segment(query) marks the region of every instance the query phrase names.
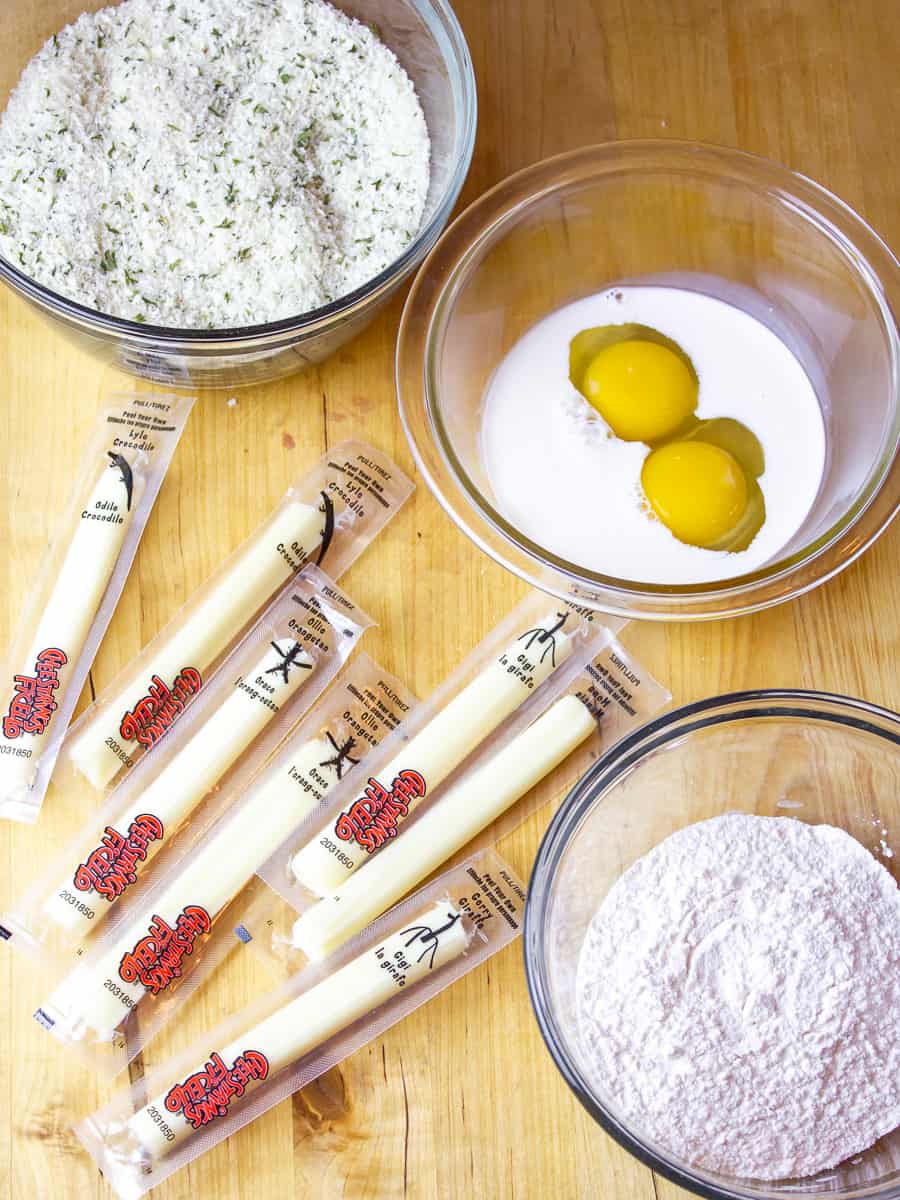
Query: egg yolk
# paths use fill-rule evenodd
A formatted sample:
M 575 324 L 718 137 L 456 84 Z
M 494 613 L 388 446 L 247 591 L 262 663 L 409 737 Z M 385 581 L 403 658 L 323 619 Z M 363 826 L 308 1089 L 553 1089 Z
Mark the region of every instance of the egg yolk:
M 583 380 L 583 394 L 600 413 L 617 437 L 627 441 L 653 442 L 674 434 L 693 413 L 697 403 L 698 382 L 681 356 L 665 346 L 648 340 L 630 339 L 608 346 L 598 352 L 587 366 Z
M 681 441 L 669 443 L 651 452 L 643 464 L 641 482 L 646 497 L 654 512 L 679 541 L 704 548 L 713 548 L 737 526 L 748 505 L 748 489 L 745 473 L 735 458 L 727 451 L 715 445 L 698 441 Z

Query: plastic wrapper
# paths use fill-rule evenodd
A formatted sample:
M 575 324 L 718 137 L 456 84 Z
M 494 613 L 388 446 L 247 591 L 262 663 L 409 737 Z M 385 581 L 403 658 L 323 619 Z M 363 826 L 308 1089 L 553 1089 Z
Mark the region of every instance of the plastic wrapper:
M 486 852 L 445 874 L 373 924 L 342 951 L 317 968 L 304 969 L 272 993 L 205 1034 L 189 1050 L 147 1073 L 140 1081 L 76 1127 L 76 1133 L 117 1195 L 126 1200 L 134 1200 L 375 1038 L 513 940 L 520 930 L 525 892 L 507 863 L 492 852 Z
M 309 561 L 320 567 L 337 580 L 392 518 L 411 494 L 414 487 L 385 454 L 362 442 L 348 442 L 337 446 L 291 487 L 282 503 L 252 536 L 205 583 L 170 622 L 92 704 L 73 727 L 64 749 L 64 765 L 80 774 L 98 791 L 127 775 L 146 752 L 159 744 L 181 719 L 223 657 L 238 643 L 260 613 Z
M 193 404 L 193 398 L 150 395 L 117 396 L 102 412 L 86 449 L 69 504 L 46 555 L 34 590 L 24 609 L 0 679 L 0 816 L 24 822 L 36 821 L 73 712 L 128 575 L 144 529 Z
M 42 1008 L 42 1020 L 52 1016 L 54 1033 L 89 1054 L 100 1065 L 116 1071 L 142 1050 L 235 946 L 233 923 L 225 915 L 247 903 L 240 894 L 275 848 L 325 797 L 409 712 L 414 699 L 402 684 L 364 654 L 344 667 L 334 684 L 287 738 L 274 758 L 256 774 L 242 795 L 225 799 L 226 810 L 197 846 L 174 846 L 136 897 L 126 901 L 114 924 L 92 944 Z
M 573 672 L 578 673 L 611 636 L 607 629 L 595 627 L 569 607 L 557 605 L 541 593 L 531 593 L 476 649 L 412 717 L 398 737 L 380 749 L 367 779 L 353 782 L 358 797 L 325 818 L 319 829 L 300 839 L 290 863 L 290 874 L 312 894 L 325 896 L 342 884 L 388 841 L 394 838 L 424 801 L 457 771 L 476 750 L 499 730 L 506 737 L 542 709 Z
M 330 683 L 370 623 L 369 618 L 318 569 L 309 565 L 267 612 L 218 671 L 159 753 L 146 758 L 88 821 L 45 874 L 0 922 L 0 934 L 13 946 L 37 953 L 50 965 L 68 971 L 112 913 L 117 915 L 123 897 L 130 899 L 153 877 L 152 860 L 179 835 L 183 848 L 198 844 L 210 827 Z M 37 1016 L 48 1027 L 65 1036 L 65 1013 L 56 1011 L 51 1004 Z
M 527 705 L 486 739 L 461 770 L 445 783 L 431 787 L 426 756 L 418 758 L 415 747 L 428 744 L 410 733 L 410 725 L 427 732 L 435 724 L 433 701 L 419 705 L 395 737 L 403 747 L 386 761 L 394 748 L 386 742 L 367 762 L 363 770 L 335 791 L 326 806 L 326 822 L 319 815 L 304 844 L 286 843 L 263 868 L 262 877 L 300 913 L 288 931 L 283 928 L 283 910 L 258 908 L 247 931 L 265 946 L 262 928 L 273 928 L 273 949 L 295 963 L 299 954 L 317 961 L 328 955 L 464 848 L 472 848 L 482 836 L 492 842 L 503 836 L 547 799 L 537 786 L 547 779 L 552 787 L 559 767 L 566 762 L 569 780 L 603 750 L 665 706 L 670 696 L 607 631 L 599 630 L 588 663 L 576 658 L 548 680 Z M 368 850 L 361 868 L 348 871 L 342 882 L 322 897 L 304 886 L 301 871 L 311 844 L 325 840 L 339 846 L 369 831 L 380 797 L 400 795 L 405 804 L 406 788 L 404 772 L 425 781 L 416 788 L 422 799 L 394 836 L 364 840 Z M 281 922 L 272 920 L 275 911 L 282 913 Z

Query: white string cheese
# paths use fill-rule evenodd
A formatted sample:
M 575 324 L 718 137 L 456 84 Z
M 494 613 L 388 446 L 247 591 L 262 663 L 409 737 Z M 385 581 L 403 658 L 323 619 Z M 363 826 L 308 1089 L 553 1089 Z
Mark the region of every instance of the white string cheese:
M 380 781 L 387 790 L 408 771 L 420 776 L 429 792 L 438 786 L 459 764 L 531 695 L 536 688 L 573 653 L 573 641 L 562 629 L 566 617 L 549 618 L 511 643 L 440 711 L 379 772 Z M 318 896 L 329 895 L 367 860 L 369 851 L 356 841 L 342 839 L 329 825 L 313 837 L 291 860 L 291 870 L 298 881 Z M 409 799 L 410 810 L 421 797 Z
M 543 779 L 597 728 L 594 717 L 578 698 L 570 694 L 559 700 L 526 730 L 452 788 L 369 863 L 338 888 L 300 916 L 293 928 L 293 942 L 312 959 L 325 958 L 408 892 Z
M 166 889 L 152 899 L 152 906 L 134 918 L 98 960 L 80 964 L 67 976 L 40 1010 L 43 1025 L 65 1030 L 75 1040 L 90 1036 L 100 1042 L 111 1042 L 120 1023 L 148 992 L 159 993 L 181 974 L 181 960 L 194 951 L 190 933 L 203 918 L 198 909 L 212 922 L 290 833 L 338 781 L 336 769 L 327 763 L 334 757 L 334 748 L 324 735 L 307 741 L 279 769 L 266 771 L 243 804 L 209 840 Z
M 124 715 L 134 709 L 147 694 L 154 676 L 170 684 L 184 669 L 193 668 L 202 676 L 254 616 L 307 561 L 322 541 L 323 515 L 315 507 L 292 500 L 279 511 L 268 527 L 241 550 L 224 575 L 193 609 L 183 623 L 164 632 L 147 661 L 140 660 L 140 676 L 130 678 L 126 687 L 97 713 L 71 742 L 70 755 L 73 765 L 100 791 L 122 769 L 121 725 Z
M 126 1127 L 145 1155 L 151 1160 L 160 1158 L 194 1131 L 221 1117 L 251 1085 L 273 1076 L 364 1016 L 373 1012 L 402 990 L 406 990 L 465 953 L 472 939 L 471 928 L 450 900 L 439 902 L 404 920 L 400 928 L 236 1038 L 132 1116 Z
M 83 509 L 16 680 L 22 681 L 4 711 L 0 749 L 0 794 L 12 798 L 13 790 L 30 788 L 39 764 L 41 752 L 68 688 L 68 678 L 81 653 L 119 557 L 143 483 L 139 473 L 132 471 L 135 456 L 110 455 Z M 43 687 L 45 704 L 38 720 L 40 731 L 30 732 L 28 727 L 35 724 L 35 696 Z
M 236 680 L 227 699 L 194 733 L 143 792 L 138 795 L 117 818 L 115 827 L 97 830 L 95 848 L 83 864 L 72 864 L 73 874 L 45 901 L 44 911 L 71 934 L 87 934 L 107 916 L 119 895 L 131 885 L 145 861 L 150 859 L 276 715 L 287 700 L 309 679 L 317 665 L 297 643 L 287 639 L 273 642 L 254 670 Z

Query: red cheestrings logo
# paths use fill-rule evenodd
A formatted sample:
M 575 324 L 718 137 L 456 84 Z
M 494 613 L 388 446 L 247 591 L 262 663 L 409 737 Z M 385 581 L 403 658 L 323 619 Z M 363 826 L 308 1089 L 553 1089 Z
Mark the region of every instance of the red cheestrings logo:
M 157 914 L 152 917 L 148 935 L 140 939 L 132 950 L 123 956 L 119 965 L 119 976 L 127 984 L 138 982 L 153 995 L 157 995 L 174 980 L 182 976 L 182 961 L 192 953 L 197 939 L 211 931 L 211 920 L 209 914 L 203 907 L 191 905 L 184 908 L 172 926 Z
M 174 1086 L 165 1097 L 165 1107 L 168 1112 L 182 1115 L 195 1130 L 207 1125 L 217 1118 L 225 1115 L 233 1099 L 241 1097 L 253 1080 L 265 1080 L 269 1072 L 269 1062 L 265 1055 L 257 1051 L 248 1050 L 237 1056 L 233 1065 L 228 1068 L 219 1054 L 213 1053 L 203 1069 L 191 1075 L 182 1083 Z
M 73 882 L 76 889 L 83 892 L 93 891 L 110 902 L 119 896 L 136 881 L 138 865 L 147 858 L 149 844 L 163 838 L 164 829 L 162 822 L 153 814 L 140 814 L 129 826 L 125 836 L 109 825 L 105 828 L 100 844 L 75 871 Z
M 425 778 L 416 771 L 404 770 L 394 780 L 390 789 L 386 788 L 376 778 L 370 778 L 362 796 L 347 811 L 340 814 L 334 826 L 335 837 L 346 842 L 354 842 L 371 854 L 388 840 L 395 836 L 399 821 L 407 816 L 411 802 L 424 797 L 426 790 Z
M 48 648 L 38 653 L 33 676 L 19 675 L 14 676 L 14 694 L 7 713 L 2 720 L 3 735 L 8 739 L 17 739 L 25 733 L 39 735 L 44 733 L 57 707 L 55 694 L 60 685 L 59 670 L 68 663 L 67 655 L 58 648 Z
M 125 741 L 135 741 L 147 747 L 156 745 L 174 724 L 193 698 L 199 693 L 202 685 L 201 675 L 196 669 L 189 667 L 181 670 L 174 680 L 171 689 L 157 674 L 152 677 L 147 694 L 131 710 L 124 713 L 120 725 L 120 737 Z

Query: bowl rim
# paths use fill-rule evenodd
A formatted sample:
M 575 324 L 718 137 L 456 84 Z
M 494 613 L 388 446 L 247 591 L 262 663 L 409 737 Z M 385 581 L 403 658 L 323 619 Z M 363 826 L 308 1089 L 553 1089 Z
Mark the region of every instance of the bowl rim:
M 735 691 L 708 697 L 679 706 L 646 723 L 608 748 L 571 788 L 554 813 L 540 841 L 529 878 L 523 924 L 523 957 L 530 1004 L 542 1038 L 555 1066 L 578 1101 L 604 1131 L 645 1166 L 705 1200 L 762 1200 L 765 1192 L 743 1190 L 738 1181 L 728 1190 L 694 1174 L 690 1166 L 661 1157 L 605 1108 L 586 1087 L 564 1047 L 550 1005 L 544 1002 L 545 982 L 540 935 L 556 869 L 571 836 L 597 798 L 648 755 L 691 732 L 718 725 L 777 717 L 792 717 L 864 731 L 880 737 L 900 749 L 900 712 L 845 694 L 798 688 L 768 688 Z M 900 1180 L 885 1191 L 869 1191 L 859 1194 L 882 1200 L 896 1200 L 900 1195 Z M 815 1200 L 813 1193 L 797 1193 L 798 1200 Z
M 437 242 L 458 199 L 470 169 L 474 151 L 478 119 L 477 83 L 467 39 L 449 0 L 412 0 L 413 8 L 419 3 L 429 6 L 442 23 L 448 44 L 441 46 L 441 38 L 435 38 L 445 61 L 456 60 L 460 81 L 460 138 L 461 152 L 431 218 L 421 227 L 413 241 L 381 272 L 351 292 L 317 308 L 273 322 L 217 329 L 196 329 L 154 325 L 115 316 L 87 306 L 56 291 L 25 274 L 0 253 L 0 277 L 9 287 L 58 319 L 89 327 L 91 333 L 102 336 L 121 335 L 136 343 L 171 344 L 183 348 L 183 343 L 196 343 L 204 349 L 261 340 L 276 340 L 287 335 L 309 335 L 352 315 L 361 306 L 388 292 L 416 267 Z
M 481 195 L 450 224 L 420 267 L 404 306 L 397 343 L 395 371 L 401 421 L 418 468 L 449 518 L 487 555 L 527 582 L 563 599 L 578 599 L 592 607 L 642 619 L 704 619 L 732 616 L 764 609 L 812 590 L 850 565 L 886 530 L 900 509 L 900 498 L 883 500 L 895 472 L 900 480 L 900 329 L 886 289 L 900 286 L 900 262 L 878 233 L 852 207 L 818 182 L 776 161 L 732 147 L 680 139 L 652 138 L 611 141 L 583 146 L 523 167 Z M 649 168 L 641 158 L 659 155 L 658 170 L 676 170 L 678 156 L 687 156 L 695 170 L 735 177 L 741 172 L 773 174 L 782 186 L 768 188 L 834 242 L 849 257 L 877 306 L 888 348 L 892 390 L 897 401 L 892 425 L 862 496 L 818 538 L 791 554 L 739 576 L 697 584 L 657 584 L 603 575 L 555 555 L 512 526 L 482 493 L 456 454 L 436 402 L 432 365 L 436 338 L 469 264 L 502 227 L 539 199 L 584 179 Z M 853 238 L 827 218 L 834 213 L 853 229 Z M 849 543 L 850 547 L 835 563 L 824 558 Z M 876 271 L 869 260 L 882 255 L 888 270 Z M 415 431 L 421 408 L 422 441 Z M 437 460 L 434 470 L 427 454 L 432 448 Z M 811 578 L 796 579 L 805 570 Z

